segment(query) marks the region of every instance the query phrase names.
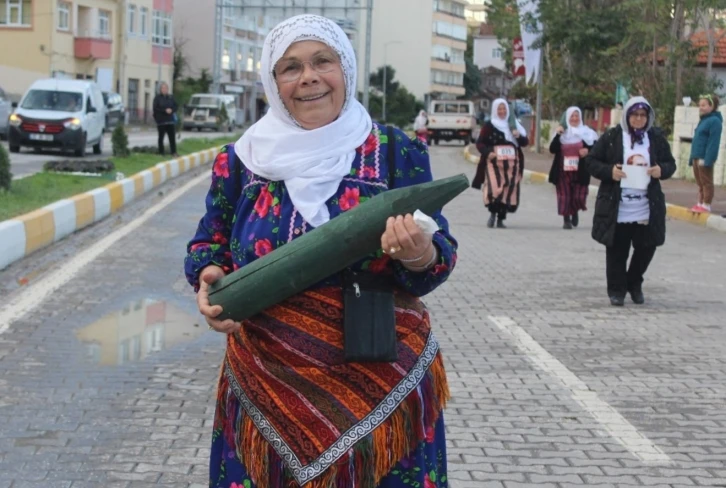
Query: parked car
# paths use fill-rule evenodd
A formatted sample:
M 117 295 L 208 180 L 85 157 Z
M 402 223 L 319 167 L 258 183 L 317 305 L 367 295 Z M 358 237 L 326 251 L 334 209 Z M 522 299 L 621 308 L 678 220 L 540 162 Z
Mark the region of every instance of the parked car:
M 18 153 L 22 147 L 45 148 L 59 148 L 63 150 L 72 150 L 76 156 L 84 156 L 87 145 L 92 145 L 94 154 L 101 154 L 105 127 L 106 108 L 101 91 L 95 82 L 82 80 L 43 79 L 33 83 L 19 103 L 12 105 L 15 110 L 9 117 L 9 150 Z
M 428 113 L 429 124 L 428 125 L 428 140 L 430 145 L 432 140 L 434 144 L 438 144 L 440 140 L 450 141 L 453 140 L 460 140 L 467 144 L 474 141 L 477 124 L 474 104 L 472 101 L 450 100 L 433 100 L 430 105 L 430 109 Z
M 0 86 L 0 138 L 7 138 L 8 128 L 8 118 L 10 114 L 11 110 L 11 103 L 8 99 L 6 94 Z
M 182 125 L 184 130 L 201 130 L 205 128 L 212 129 L 219 132 L 223 130 L 231 132 L 236 125 L 237 109 L 235 103 L 235 97 L 231 95 L 207 94 L 194 94 L 184 109 Z M 227 113 L 227 120 L 224 126 L 218 118 L 218 115 L 223 105 Z
M 110 131 L 118 125 L 123 125 L 125 121 L 125 109 L 121 95 L 116 93 L 103 92 L 104 103 L 106 106 L 107 111 L 106 118 L 106 130 Z

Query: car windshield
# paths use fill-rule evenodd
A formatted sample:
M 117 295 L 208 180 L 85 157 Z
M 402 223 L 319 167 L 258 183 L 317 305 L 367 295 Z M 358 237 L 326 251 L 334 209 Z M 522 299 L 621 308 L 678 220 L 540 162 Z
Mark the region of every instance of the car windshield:
M 218 103 L 218 98 L 209 96 L 194 96 L 191 98 L 190 105 L 194 106 L 217 107 Z
M 83 101 L 82 94 L 74 92 L 68 92 L 44 90 L 31 90 L 24 99 L 21 105 L 22 109 L 56 111 L 77 112 L 81 110 L 83 105 Z

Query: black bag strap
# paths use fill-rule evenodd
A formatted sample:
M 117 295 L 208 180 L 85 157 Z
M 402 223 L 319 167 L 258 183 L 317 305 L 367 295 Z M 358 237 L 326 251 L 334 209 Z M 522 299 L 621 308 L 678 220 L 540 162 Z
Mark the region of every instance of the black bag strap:
M 395 145 L 395 133 L 394 129 L 390 126 L 386 126 L 387 139 L 388 139 L 387 147 L 388 181 L 387 180 L 388 189 L 392 189 L 394 185 L 396 168 L 395 167 L 396 148 Z

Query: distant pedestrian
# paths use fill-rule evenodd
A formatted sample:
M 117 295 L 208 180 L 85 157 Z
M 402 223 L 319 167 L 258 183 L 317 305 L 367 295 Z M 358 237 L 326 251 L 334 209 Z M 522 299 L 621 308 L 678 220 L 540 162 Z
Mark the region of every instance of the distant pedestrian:
M 476 145 L 481 155 L 475 178 L 472 182 L 472 188 L 481 189 L 483 184 L 484 203 L 491 214 L 486 226 L 493 228 L 496 222 L 497 228 L 506 228 L 504 221 L 508 213 L 516 212 L 520 199 L 520 185 L 524 169 L 524 155 L 522 149 L 529 144 L 526 131 L 515 118 L 510 118 L 510 110 L 507 101 L 500 98 L 493 102 L 490 120 L 482 127 Z
M 586 158 L 586 166 L 591 175 L 601 180 L 594 211 L 592 237 L 606 247 L 607 289 L 611 304 L 615 306 L 623 306 L 625 297 L 629 292 L 634 303 L 642 305 L 645 301 L 642 289 L 643 277 L 658 247 L 664 244 L 666 232 L 666 204 L 660 181 L 670 178 L 677 168 L 668 142 L 661 130 L 653 127 L 655 116 L 653 109 L 644 97 L 634 97 L 627 102 L 620 125 L 610 130 L 599 139 Z M 639 165 L 631 164 L 624 169 L 623 161 L 637 159 L 647 161 L 647 168 L 638 175 Z M 627 263 L 632 245 L 634 250 L 629 269 Z M 643 188 L 639 188 L 638 179 L 644 182 Z
M 699 104 L 700 120 L 694 134 L 689 161 L 689 166 L 693 167 L 694 176 L 698 186 L 698 202 L 691 210 L 697 213 L 711 212 L 711 205 L 714 195 L 714 166 L 718 158 L 723 122 L 722 114 L 718 112 L 719 98 L 715 95 L 709 94 L 700 96 Z
M 557 128 L 557 133 L 550 145 L 550 152 L 554 157 L 549 176 L 549 182 L 556 186 L 558 214 L 564 217 L 563 228 L 568 230 L 579 226 L 579 212 L 587 210 L 587 199 L 589 190 L 590 176 L 584 163 L 584 159 L 598 138 L 598 134 L 583 122 L 581 109 L 574 106 L 567 109 L 565 116 L 567 129 L 561 126 Z
M 158 133 L 158 146 L 159 154 L 164 155 L 164 136 L 168 135 L 171 155 L 177 157 L 175 133 L 175 115 L 178 107 L 176 102 L 173 97 L 169 94 L 169 86 L 165 83 L 161 83 L 160 88 L 160 93 L 156 95 L 153 104 L 153 116 L 157 125 Z
M 414 131 L 417 138 L 427 145 L 428 142 L 428 120 L 427 113 L 423 110 L 421 110 L 416 118 L 414 122 Z

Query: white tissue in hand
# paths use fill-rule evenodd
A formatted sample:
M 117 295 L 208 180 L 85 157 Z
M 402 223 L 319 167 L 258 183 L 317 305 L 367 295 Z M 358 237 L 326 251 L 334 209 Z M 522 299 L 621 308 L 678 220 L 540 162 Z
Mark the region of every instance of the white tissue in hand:
M 417 209 L 413 215 L 414 221 L 418 226 L 424 234 L 432 235 L 438 231 L 439 227 L 435 220 L 429 216 Z

